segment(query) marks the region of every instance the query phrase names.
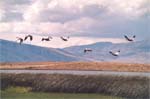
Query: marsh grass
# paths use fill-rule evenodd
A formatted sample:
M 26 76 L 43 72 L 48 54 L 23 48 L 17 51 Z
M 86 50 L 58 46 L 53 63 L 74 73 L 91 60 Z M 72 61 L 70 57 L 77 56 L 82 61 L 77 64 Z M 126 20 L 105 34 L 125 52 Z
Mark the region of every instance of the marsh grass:
M 137 76 L 132 77 L 120 76 L 100 75 L 80 75 L 60 74 L 1 74 L 1 79 L 2 83 L 1 85 L 2 89 L 5 89 L 9 87 L 10 86 L 17 86 L 30 87 L 32 91 L 37 92 L 47 92 L 72 93 L 93 93 L 110 95 L 114 96 L 118 96 L 135 99 L 149 99 L 149 83 L 150 79 L 147 77 L 141 77 Z

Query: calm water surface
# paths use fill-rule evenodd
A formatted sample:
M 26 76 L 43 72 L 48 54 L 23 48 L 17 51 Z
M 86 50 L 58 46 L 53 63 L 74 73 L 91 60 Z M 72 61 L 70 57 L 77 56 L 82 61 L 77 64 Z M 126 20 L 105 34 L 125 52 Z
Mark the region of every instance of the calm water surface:
M 67 74 L 82 75 L 103 75 L 101 74 L 106 75 L 117 75 L 122 76 L 120 75 L 127 76 L 145 76 L 150 77 L 150 73 L 146 72 L 121 72 L 107 71 L 84 71 L 70 70 L 0 70 L 0 73 L 30 73 L 37 74 L 41 73 L 50 74 Z

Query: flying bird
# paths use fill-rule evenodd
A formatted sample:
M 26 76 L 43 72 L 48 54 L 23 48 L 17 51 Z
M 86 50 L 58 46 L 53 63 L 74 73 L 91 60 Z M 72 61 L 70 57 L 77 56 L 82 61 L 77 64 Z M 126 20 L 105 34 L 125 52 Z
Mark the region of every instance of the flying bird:
M 17 37 L 16 36 L 17 40 L 18 41 L 19 41 L 20 46 L 23 42 L 23 38 Z
M 135 35 L 131 38 L 125 35 L 124 34 L 125 39 L 129 41 L 135 41 L 133 40 L 137 37 Z
M 91 52 L 92 52 L 92 49 L 86 48 L 84 49 L 84 53 Z
M 116 52 L 115 52 L 110 51 L 108 52 L 114 56 L 119 56 L 120 52 L 120 50 L 119 50 Z
M 42 41 L 49 41 L 53 38 L 50 36 L 46 38 L 42 38 L 41 42 Z
M 69 41 L 67 40 L 71 37 L 67 36 L 69 37 L 59 37 L 64 41 Z
M 31 35 L 27 35 L 26 37 L 25 35 L 24 41 L 28 39 L 28 37 L 31 42 L 33 40 L 33 36 Z

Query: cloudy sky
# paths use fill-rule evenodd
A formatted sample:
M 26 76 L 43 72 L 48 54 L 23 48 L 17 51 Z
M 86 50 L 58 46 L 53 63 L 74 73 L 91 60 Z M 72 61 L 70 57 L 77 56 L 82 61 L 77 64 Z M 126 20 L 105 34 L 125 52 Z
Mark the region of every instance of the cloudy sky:
M 24 42 L 27 43 L 44 46 L 53 47 L 63 47 L 77 45 L 90 44 L 95 42 L 104 41 L 109 41 L 114 43 L 125 42 L 123 38 L 124 34 L 131 36 L 135 34 L 138 40 L 150 39 L 150 1 L 148 0 L 0 0 L 0 38 L 9 40 L 16 41 L 16 36 L 20 36 L 23 37 L 28 34 L 32 34 L 35 38 L 33 42 Z M 41 37 L 45 37 L 47 36 L 54 36 L 54 40 L 48 43 L 41 43 L 40 41 Z M 59 36 L 70 36 L 71 40 L 66 43 L 62 42 L 59 38 Z

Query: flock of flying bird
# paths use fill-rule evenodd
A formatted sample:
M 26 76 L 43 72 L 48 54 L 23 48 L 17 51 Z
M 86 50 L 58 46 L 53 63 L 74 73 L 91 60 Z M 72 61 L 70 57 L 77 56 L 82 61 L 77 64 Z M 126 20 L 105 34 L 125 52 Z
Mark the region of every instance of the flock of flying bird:
M 31 41 L 33 40 L 33 36 L 32 35 L 28 35 L 23 38 L 19 37 L 16 37 L 20 44 L 20 45 L 29 38 L 30 42 Z M 48 38 L 42 38 L 41 41 L 51 41 L 51 39 L 54 39 L 50 36 L 46 37 Z M 70 36 L 66 37 L 59 37 L 64 41 L 68 41 L 69 37 Z
M 31 41 L 33 40 L 33 36 L 31 35 L 26 35 L 28 36 L 23 37 L 25 38 L 17 37 L 18 42 L 19 40 L 20 45 L 25 41 L 28 39 Z M 133 37 L 129 37 L 125 35 L 124 36 L 124 37 L 127 41 L 132 42 L 133 42 L 136 37 L 134 34 Z M 110 54 L 114 56 L 119 56 L 120 52 L 120 50 L 119 50 L 115 52 L 113 51 L 109 51 Z M 50 36 L 46 37 L 48 38 L 42 38 L 41 41 L 51 41 L 53 38 Z M 60 39 L 64 41 L 68 41 L 70 37 L 69 36 L 67 37 L 62 37 L 61 35 Z M 85 48 L 84 51 L 84 53 L 90 52 L 94 51 L 93 50 L 89 48 Z
M 133 42 L 136 37 L 134 34 L 133 37 L 129 37 L 125 35 L 124 36 L 124 37 L 127 41 L 132 42 Z M 119 55 L 121 51 L 119 50 L 115 52 L 113 51 L 109 51 L 110 54 L 114 56 L 119 56 Z M 84 49 L 84 53 L 88 52 L 92 52 L 92 49 L 86 48 Z

